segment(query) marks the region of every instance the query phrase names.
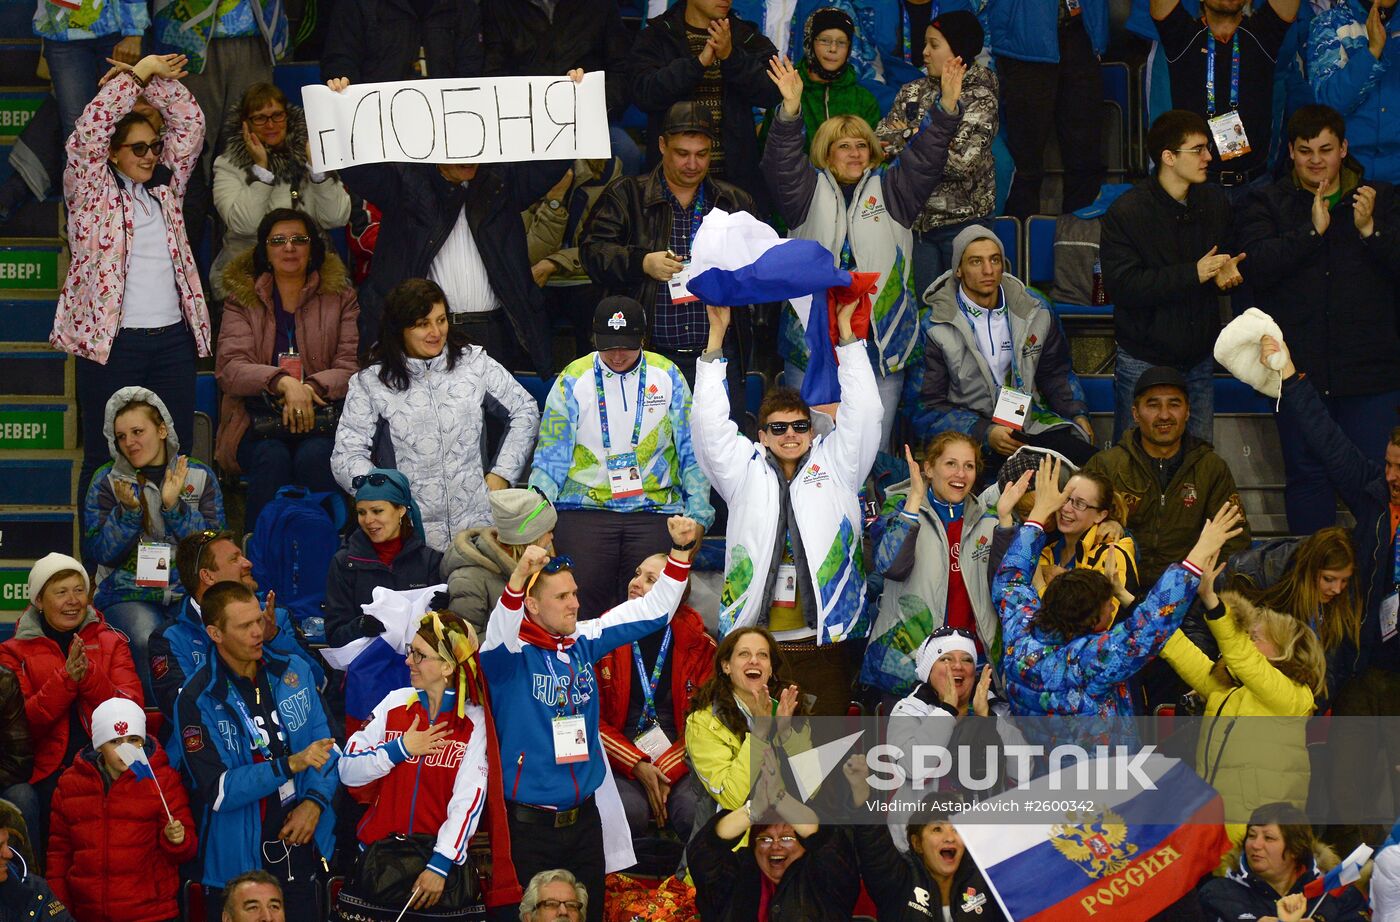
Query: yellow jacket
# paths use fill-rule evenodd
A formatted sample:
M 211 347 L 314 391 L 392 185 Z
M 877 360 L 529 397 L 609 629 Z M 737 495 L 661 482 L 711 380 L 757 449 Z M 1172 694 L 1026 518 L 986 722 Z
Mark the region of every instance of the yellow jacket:
M 1313 690 L 1284 676 L 1254 645 L 1249 635 L 1237 627 L 1233 609 L 1250 605 L 1233 595 L 1224 615 L 1206 621 L 1220 648 L 1222 659 L 1238 685 L 1219 680 L 1210 659 L 1179 629 L 1168 641 L 1160 654 L 1186 683 L 1205 699 L 1206 707 L 1197 747 L 1196 770 L 1222 794 L 1227 831 L 1236 845 L 1243 840 L 1245 825 L 1253 809 L 1266 803 L 1284 801 L 1304 809 L 1307 800 L 1310 774 L 1304 719 L 1314 712 Z
M 690 711 L 686 721 L 686 740 L 689 759 L 696 776 L 706 792 L 725 810 L 739 809 L 748 801 L 751 787 L 751 757 L 754 735 L 746 733 L 742 742 L 722 723 L 712 710 L 708 709 Z M 791 753 L 810 750 L 810 730 L 805 726 L 792 732 L 783 747 Z
M 1111 555 L 1116 555 L 1119 572 L 1122 576 L 1127 590 L 1135 596 L 1139 595 L 1139 584 L 1135 542 L 1131 536 L 1124 536 L 1112 544 L 1097 544 L 1097 526 L 1093 526 L 1082 536 L 1074 557 L 1074 568 L 1088 568 L 1107 575 L 1107 563 Z M 1063 536 L 1052 535 L 1052 540 L 1042 549 L 1034 577 L 1034 585 L 1038 593 L 1043 597 L 1048 581 L 1048 567 L 1058 564 L 1058 552 L 1063 541 Z M 1110 622 L 1116 621 L 1119 605 L 1115 598 L 1112 602 L 1113 616 Z

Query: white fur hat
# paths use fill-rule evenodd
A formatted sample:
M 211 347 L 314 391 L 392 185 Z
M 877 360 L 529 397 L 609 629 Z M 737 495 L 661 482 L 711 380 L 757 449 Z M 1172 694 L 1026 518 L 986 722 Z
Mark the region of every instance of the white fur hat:
M 915 652 L 916 677 L 919 682 L 927 682 L 934 664 L 946 653 L 957 651 L 966 652 L 976 663 L 977 655 L 975 641 L 962 633 L 950 633 L 940 636 L 929 636 Z

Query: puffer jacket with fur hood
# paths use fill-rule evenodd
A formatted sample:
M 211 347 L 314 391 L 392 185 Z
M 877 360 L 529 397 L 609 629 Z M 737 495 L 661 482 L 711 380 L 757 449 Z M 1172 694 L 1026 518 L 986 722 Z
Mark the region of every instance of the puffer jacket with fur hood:
M 81 640 L 90 666 L 81 681 L 75 683 L 66 670 L 67 651 L 42 630 L 43 615 L 31 604 L 20 615 L 13 638 L 0 645 L 0 664 L 14 672 L 19 682 L 34 749 L 30 784 L 48 777 L 61 767 L 69 746 L 70 714 L 76 707 L 80 726 L 85 736 L 90 735 L 92 710 L 112 697 L 124 697 L 144 705 L 143 690 L 125 637 L 107 624 L 99 613 L 90 607 L 76 630 L 75 642 Z
M 222 396 L 214 460 L 226 471 L 238 472 L 237 449 L 251 422 L 244 400 L 261 398 L 262 393 L 276 394 L 276 383 L 283 375 L 275 357 L 276 325 L 273 298 L 274 279 L 270 271 L 254 279 L 253 254 L 249 250 L 227 267 L 222 278 L 226 297 L 217 347 L 216 374 Z M 304 378 L 327 402 L 345 399 L 350 376 L 357 371 L 358 328 L 359 308 L 357 296 L 341 258 L 329 249 L 319 270 L 309 273 L 294 311 L 295 339 L 302 357 Z
M 315 174 L 305 159 L 308 137 L 304 111 L 298 106 L 287 106 L 286 136 L 283 145 L 268 150 L 270 181 L 259 177 L 243 137 L 239 109 L 235 105 L 228 113 L 223 134 L 227 141 L 224 152 L 214 160 L 213 196 L 216 209 L 227 228 L 222 248 L 209 272 L 214 295 L 221 299 L 228 295 L 225 271 L 230 264 L 253 247 L 260 222 L 269 211 L 279 208 L 292 208 L 305 212 L 323 230 L 347 224 L 351 210 L 351 198 L 336 174 Z
M 176 463 L 180 448 L 173 421 L 163 401 L 152 390 L 132 385 L 119 390 L 107 401 L 103 431 L 113 460 L 96 471 L 84 502 L 82 552 L 84 563 L 96 566 L 94 605 L 101 609 L 121 601 L 142 601 L 167 606 L 185 593 L 172 565 L 169 584 L 165 589 L 139 587 L 134 583 L 139 544 L 144 541 L 163 542 L 173 546 L 186 536 L 208 529 L 221 530 L 226 526 L 221 492 L 214 471 L 205 464 L 190 458 L 184 484 L 173 508 L 165 510 L 161 497 L 162 478 L 147 478 L 122 455 L 115 443 L 115 418 L 121 408 L 133 401 L 144 401 L 158 410 L 167 433 L 165 441 L 167 466 Z M 126 482 L 141 502 L 137 509 L 127 508 L 117 499 L 114 483 Z
M 469 621 L 480 632 L 484 632 L 489 615 L 499 598 L 516 563 L 495 539 L 496 527 L 488 526 L 464 530 L 455 535 L 442 560 L 442 575 L 450 593 L 450 610 Z

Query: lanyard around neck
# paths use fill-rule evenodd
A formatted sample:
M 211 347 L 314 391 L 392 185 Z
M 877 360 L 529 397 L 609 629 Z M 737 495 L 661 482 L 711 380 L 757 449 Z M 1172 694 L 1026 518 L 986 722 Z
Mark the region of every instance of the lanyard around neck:
M 659 686 L 664 664 L 673 639 L 672 628 L 669 624 L 665 630 L 654 667 L 648 681 L 641 649 L 639 642 L 634 641 L 632 645 L 635 663 L 644 699 L 642 711 L 638 726 L 638 733 L 644 732 L 651 727 L 659 724 L 655 703 L 656 692 Z
M 1206 113 L 1208 118 L 1214 116 L 1216 112 L 1215 75 L 1216 45 L 1216 38 L 1207 25 L 1207 62 L 1206 91 Z M 1240 52 L 1239 28 L 1237 28 L 1232 41 L 1229 110 L 1234 112 L 1239 106 Z
M 594 369 L 596 396 L 600 417 L 603 445 L 605 452 L 611 452 L 610 429 L 606 401 L 601 357 L 595 357 Z M 639 359 L 637 371 L 638 379 L 637 394 L 635 402 L 635 420 L 629 450 L 635 450 L 640 443 L 643 419 L 646 375 L 646 362 L 644 352 Z M 618 374 L 620 388 L 626 385 L 623 381 L 625 374 Z

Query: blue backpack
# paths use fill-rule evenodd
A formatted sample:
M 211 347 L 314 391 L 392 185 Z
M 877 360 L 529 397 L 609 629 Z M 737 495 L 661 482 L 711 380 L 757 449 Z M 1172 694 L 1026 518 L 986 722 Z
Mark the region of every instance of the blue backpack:
M 347 520 L 345 504 L 336 493 L 313 493 L 300 486 L 291 485 L 281 488 L 260 514 L 246 553 L 253 565 L 253 575 L 262 591 L 275 591 L 277 604 L 286 609 L 298 624 L 308 617 L 321 616 L 330 567 L 340 545 L 340 532 Z

